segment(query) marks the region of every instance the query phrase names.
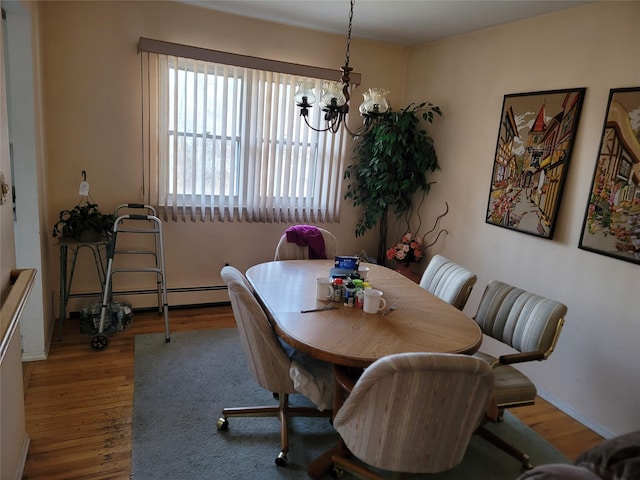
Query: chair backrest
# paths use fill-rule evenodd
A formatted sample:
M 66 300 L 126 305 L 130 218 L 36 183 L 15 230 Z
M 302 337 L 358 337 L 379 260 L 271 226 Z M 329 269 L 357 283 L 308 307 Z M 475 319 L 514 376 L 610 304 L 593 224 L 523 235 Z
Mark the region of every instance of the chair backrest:
M 445 257 L 441 255 L 435 255 L 430 261 L 421 278 L 420 282 L 420 286 L 424 289 L 457 308 L 462 311 L 477 280 L 477 275 L 468 270 Z
M 291 361 L 279 342 L 276 334 L 271 325 L 265 312 L 254 295 L 247 279 L 239 270 L 231 266 L 225 266 L 221 271 L 221 276 L 227 287 L 238 329 L 242 347 L 251 373 L 259 385 L 270 391 L 278 393 L 295 393 L 293 382 L 289 375 Z
M 494 375 L 488 363 L 469 355 L 424 353 L 402 353 L 381 358 L 366 369 L 336 415 L 333 424 L 348 448 L 359 459 L 372 466 L 392 471 L 416 473 L 434 473 L 450 469 L 461 462 L 471 436 L 482 420 L 493 391 Z
M 539 352 L 544 354 L 545 358 L 549 356 L 554 348 L 568 308 L 559 302 L 526 291 L 502 282 L 494 280 L 487 285 L 479 304 L 477 312 L 474 318 L 481 328 L 483 333 L 504 343 L 521 352 Z
M 286 234 L 283 234 L 277 244 L 275 253 L 274 260 L 300 260 L 309 259 L 309 248 L 306 246 L 300 246 L 295 243 L 287 241 Z M 324 241 L 326 257 L 328 259 L 334 259 L 337 252 L 337 242 L 336 238 L 332 233 L 325 229 L 317 227 L 321 233 Z

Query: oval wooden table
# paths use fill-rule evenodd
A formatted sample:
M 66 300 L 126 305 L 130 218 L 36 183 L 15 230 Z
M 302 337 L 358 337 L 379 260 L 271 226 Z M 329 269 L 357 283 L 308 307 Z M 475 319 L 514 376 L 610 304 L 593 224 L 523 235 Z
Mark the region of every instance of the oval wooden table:
M 316 301 L 316 277 L 329 277 L 329 271 L 334 262 L 330 260 L 294 260 L 268 262 L 250 267 L 246 274 L 256 293 L 272 320 L 277 333 L 287 342 L 299 350 L 316 358 L 335 364 L 353 367 L 366 367 L 378 359 L 391 354 L 407 352 L 463 353 L 471 354 L 478 350 L 482 341 L 482 333 L 476 322 L 460 311 L 425 290 L 396 271 L 382 266 L 371 264 L 368 279 L 372 286 L 383 291 L 388 306 L 395 304 L 396 309 L 383 315 L 366 313 L 361 309 L 345 307 L 342 303 Z M 305 313 L 301 310 L 320 308 L 330 304 L 334 309 Z

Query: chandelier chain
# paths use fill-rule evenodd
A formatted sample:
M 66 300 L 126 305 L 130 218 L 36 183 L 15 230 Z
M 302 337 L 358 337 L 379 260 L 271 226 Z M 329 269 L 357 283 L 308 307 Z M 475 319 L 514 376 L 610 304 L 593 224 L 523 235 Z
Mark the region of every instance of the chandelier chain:
M 345 57 L 345 67 L 349 67 L 350 53 L 350 49 L 352 29 L 352 21 L 353 17 L 354 7 L 355 0 L 350 0 L 350 11 L 348 25 L 348 31 L 346 48 Z

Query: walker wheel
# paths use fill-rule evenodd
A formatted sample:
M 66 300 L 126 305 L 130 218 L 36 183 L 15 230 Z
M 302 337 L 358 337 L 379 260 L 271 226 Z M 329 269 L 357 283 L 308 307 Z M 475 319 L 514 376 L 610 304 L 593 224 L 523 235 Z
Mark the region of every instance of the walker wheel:
M 94 336 L 93 336 L 91 340 L 90 345 L 92 349 L 98 351 L 102 350 L 107 347 L 108 343 L 108 339 L 105 335 L 99 334 Z

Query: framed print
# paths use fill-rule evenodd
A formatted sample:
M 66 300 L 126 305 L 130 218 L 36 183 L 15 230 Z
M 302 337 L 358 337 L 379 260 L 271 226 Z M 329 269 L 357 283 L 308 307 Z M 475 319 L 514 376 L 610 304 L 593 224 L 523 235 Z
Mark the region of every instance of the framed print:
M 585 88 L 568 89 L 505 95 L 503 103 L 486 216 L 487 223 L 548 239 L 552 238 L 585 93 Z
M 635 263 L 640 265 L 640 87 L 611 89 L 609 98 L 598 155 L 592 181 L 579 244 L 579 248 Z

